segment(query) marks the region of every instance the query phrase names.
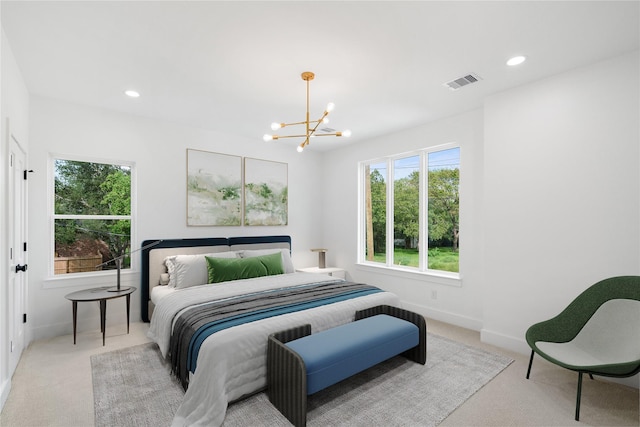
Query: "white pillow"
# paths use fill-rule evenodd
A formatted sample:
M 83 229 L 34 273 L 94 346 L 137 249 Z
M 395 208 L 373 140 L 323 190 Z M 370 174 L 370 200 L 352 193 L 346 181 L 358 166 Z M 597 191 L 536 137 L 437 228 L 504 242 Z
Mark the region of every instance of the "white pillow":
M 286 274 L 294 273 L 295 271 L 291 258 L 289 249 L 284 249 L 275 248 L 271 249 L 245 250 L 236 251 L 240 258 L 248 258 L 266 255 L 268 255 L 279 252 L 282 254 L 282 263 L 285 275 Z
M 220 258 L 238 258 L 235 252 L 227 251 L 229 252 L 223 252 L 193 255 L 177 255 L 166 257 L 165 262 L 169 276 L 169 282 L 167 286 L 179 289 L 208 283 L 208 271 L 205 256 Z

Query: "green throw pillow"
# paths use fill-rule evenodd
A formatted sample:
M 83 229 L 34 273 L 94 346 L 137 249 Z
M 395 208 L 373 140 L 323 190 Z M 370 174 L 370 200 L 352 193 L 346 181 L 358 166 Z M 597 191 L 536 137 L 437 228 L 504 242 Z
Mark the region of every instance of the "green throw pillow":
M 284 269 L 282 263 L 282 257 L 281 253 L 275 253 L 273 254 L 249 258 L 238 258 L 232 259 L 205 257 L 207 262 L 208 276 L 209 283 L 213 283 L 273 275 L 284 274 Z

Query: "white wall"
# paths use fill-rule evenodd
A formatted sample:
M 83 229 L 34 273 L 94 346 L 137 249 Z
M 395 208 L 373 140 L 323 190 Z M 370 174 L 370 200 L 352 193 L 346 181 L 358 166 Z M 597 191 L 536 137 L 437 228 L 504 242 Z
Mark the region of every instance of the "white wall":
M 319 155 L 310 150 L 301 155 L 293 147 L 280 146 L 276 143 L 264 143 L 259 135 L 255 140 L 248 140 L 229 135 L 64 103 L 55 100 L 34 96 L 31 100 L 31 130 L 30 167 L 36 171 L 31 178 L 29 195 L 31 248 L 30 255 L 31 327 L 35 330 L 35 339 L 72 332 L 71 303 L 64 298 L 65 294 L 84 288 L 114 284 L 116 279 L 105 280 L 59 277 L 51 280 L 48 276 L 51 232 L 47 204 L 47 164 L 50 153 L 90 157 L 96 159 L 135 161 L 137 175 L 137 234 L 134 238 L 134 248 L 146 239 L 281 234 L 292 235 L 293 259 L 295 267 L 310 265 L 315 260 L 308 248 L 315 247 L 320 239 L 320 201 L 315 192 L 321 175 Z M 289 201 L 289 226 L 279 227 L 186 227 L 186 152 L 189 148 L 288 163 Z M 78 307 L 78 330 L 96 329 L 99 324 L 99 313 L 96 305 L 80 303 Z M 124 298 L 107 303 L 107 324 L 124 323 Z M 132 319 L 140 319 L 140 291 L 132 295 L 131 309 Z M 133 274 L 123 274 L 123 283 L 139 287 L 139 270 L 135 264 Z
M 346 268 L 352 279 L 377 285 L 398 294 L 404 304 L 432 318 L 480 331 L 483 341 L 524 353 L 530 352 L 523 336 L 530 325 L 555 315 L 583 290 L 597 281 L 613 275 L 640 275 L 640 135 L 639 60 L 636 52 L 496 94 L 486 100 L 485 108 L 384 137 L 380 137 L 324 155 L 324 240 L 329 265 Z M 383 273 L 357 265 L 357 231 L 358 161 L 454 141 L 461 143 L 461 287 L 451 286 L 427 277 L 416 279 L 400 273 Z M 437 300 L 431 297 L 432 290 L 437 291 Z
M 482 340 L 522 351 L 529 351 L 523 337 L 529 325 L 553 317 L 581 292 L 595 282 L 611 276 L 640 274 L 640 137 L 639 58 L 637 52 L 559 75 L 492 96 L 485 102 L 485 189 L 484 193 L 485 275 Z
M 28 117 L 29 99 L 27 90 L 9 44 L 4 33 L 0 27 L 0 82 L 0 175 L 1 179 L 0 200 L 0 228 L 2 236 L 0 240 L 0 408 L 4 404 L 10 388 L 9 365 L 9 347 L 8 290 L 8 251 L 9 243 L 5 237 L 9 235 L 8 230 L 8 169 L 9 131 L 21 143 L 24 149 L 28 151 Z M 29 333 L 27 328 L 27 343 L 29 339 Z M 6 126 L 9 121 L 11 126 Z
M 345 268 L 351 279 L 372 284 L 400 295 L 404 306 L 434 318 L 477 330 L 482 327 L 482 305 L 477 303 L 482 300 L 482 224 L 483 114 L 480 109 L 411 129 L 348 146 L 343 149 L 326 153 L 324 159 L 325 173 L 323 179 L 325 205 L 323 209 L 324 225 L 324 238 L 322 244 L 327 250 L 327 265 Z M 461 283 L 454 283 L 431 276 L 413 274 L 385 273 L 381 270 L 357 265 L 358 162 L 451 142 L 459 143 L 461 148 L 461 169 L 460 266 L 463 277 Z M 432 298 L 432 291 L 437 292 L 437 298 Z
M 8 297 L 8 290 L 6 272 L 6 258 L 4 244 L 0 244 L 0 314 L 0 347 L 0 410 L 2 409 L 10 391 L 10 379 L 8 373 L 8 361 L 9 357 L 7 349 L 8 325 L 8 321 L 7 317 L 8 309 L 7 303 Z M 1 84 L 4 74 L 2 70 L 5 61 L 3 55 L 4 33 L 1 22 L 1 12 L 2 8 L 0 6 L 0 177 L 2 177 L 2 182 L 0 190 L 0 206 L 7 206 L 7 194 L 6 187 L 4 183 L 8 182 L 5 165 L 6 159 L 7 145 L 5 136 L 6 130 L 3 121 L 2 107 L 3 93 Z M 0 208 L 0 234 L 5 237 L 7 233 L 6 215 L 4 208 Z

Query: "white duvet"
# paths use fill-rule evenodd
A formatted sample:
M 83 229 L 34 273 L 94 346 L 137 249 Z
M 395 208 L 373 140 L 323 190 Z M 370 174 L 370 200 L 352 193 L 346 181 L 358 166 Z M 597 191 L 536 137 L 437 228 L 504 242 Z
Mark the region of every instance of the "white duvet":
M 374 294 L 302 311 L 283 315 L 238 326 L 215 333 L 204 341 L 199 353 L 196 371 L 192 377 L 183 401 L 174 418 L 172 426 L 219 426 L 223 423 L 228 403 L 260 390 L 266 387 L 266 358 L 267 336 L 272 333 L 306 323 L 311 324 L 313 333 L 353 321 L 355 311 L 382 304 L 399 306 L 399 297 L 386 291 Z M 336 281 L 334 277 L 305 273 L 293 273 L 182 289 L 167 295 L 159 301 L 154 310 L 148 336 L 157 343 L 163 356 L 167 357 L 173 320 L 180 311 L 189 306 L 213 299 L 224 299 L 247 293 L 325 281 Z

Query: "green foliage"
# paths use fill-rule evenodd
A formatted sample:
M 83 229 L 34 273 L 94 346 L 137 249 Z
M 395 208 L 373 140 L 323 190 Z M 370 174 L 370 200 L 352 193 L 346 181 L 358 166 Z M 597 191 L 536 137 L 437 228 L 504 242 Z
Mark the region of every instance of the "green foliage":
M 450 244 L 457 250 L 457 244 L 459 225 L 459 169 L 440 169 L 429 171 L 428 208 L 429 229 L 428 230 L 430 241 L 444 241 Z
M 428 181 L 428 233 L 430 241 L 450 245 L 457 249 L 457 238 L 459 226 L 459 169 L 438 169 L 429 172 Z M 409 242 L 418 239 L 419 233 L 419 171 L 414 171 L 408 176 L 394 181 L 394 236 L 404 239 L 407 243 L 404 247 L 409 248 Z
M 112 172 L 106 177 L 105 181 L 100 184 L 100 190 L 103 192 L 100 204 L 107 206 L 109 214 L 114 215 L 130 215 L 131 207 L 131 179 L 130 174 L 125 174 L 119 169 Z
M 55 214 L 97 215 L 110 215 L 109 205 L 101 202 L 114 187 L 116 178 L 111 178 L 112 182 L 103 188 L 102 184 L 106 182 L 111 174 L 126 175 L 130 181 L 130 170 L 113 165 L 65 160 L 56 160 L 55 165 Z M 130 199 L 130 189 L 125 196 Z M 130 214 L 130 205 L 125 214 Z
M 435 158 L 432 165 L 431 160 L 427 178 L 426 201 L 427 212 L 422 214 L 427 217 L 427 224 L 422 223 L 422 227 L 427 227 L 428 246 L 435 248 L 429 251 L 429 268 L 450 271 L 458 271 L 457 255 L 459 236 L 459 180 L 460 176 L 459 163 L 456 153 L 447 153 L 446 164 L 440 158 Z M 399 265 L 418 266 L 418 257 L 401 251 L 401 249 L 412 250 L 419 238 L 421 224 L 420 203 L 420 172 L 413 167 L 409 175 L 393 180 L 393 234 L 395 245 L 405 248 L 394 247 L 394 264 Z M 387 202 L 387 185 L 379 170 L 385 168 L 384 164 L 368 165 L 366 171 L 370 170 L 368 186 L 370 192 L 371 212 L 367 211 L 367 221 L 371 220 L 371 229 L 367 228 L 367 238 L 372 231 L 374 244 L 374 259 L 379 260 L 390 249 L 385 247 L 386 240 Z M 403 164 L 398 165 L 403 169 Z
M 438 247 L 429 250 L 428 257 L 428 269 L 453 272 L 459 272 L 459 252 L 450 247 Z
M 450 247 L 435 247 L 428 250 L 428 269 L 453 272 L 459 272 L 459 253 Z M 417 249 L 413 249 L 395 248 L 394 253 L 394 265 L 413 267 L 419 268 L 419 254 Z M 386 255 L 383 253 L 375 253 L 374 262 L 386 263 Z
M 55 160 L 55 213 L 71 215 L 122 215 L 126 216 L 131 214 L 131 178 L 129 168 L 106 164 L 64 160 Z M 107 243 L 112 256 L 118 256 L 124 254 L 130 244 L 130 220 L 118 220 L 96 219 L 89 220 L 77 219 L 73 220 L 56 220 L 55 237 L 56 244 L 70 245 L 79 240 L 86 239 L 100 240 Z
M 408 241 L 417 240 L 419 235 L 419 171 L 413 171 L 408 177 L 395 180 L 394 183 L 394 236 L 402 238 L 407 242 L 404 247 L 409 247 Z
M 69 245 L 75 242 L 77 238 L 78 232 L 76 228 L 76 220 L 55 220 L 55 240 L 56 244 Z
M 374 252 L 377 253 L 384 252 L 386 245 L 386 184 L 382 175 L 377 169 L 373 169 L 370 174 L 371 193 L 372 213 L 373 234 L 374 246 Z
M 396 248 L 394 251 L 394 264 L 400 266 L 419 267 L 419 256 L 418 251 L 414 249 L 410 249 Z

